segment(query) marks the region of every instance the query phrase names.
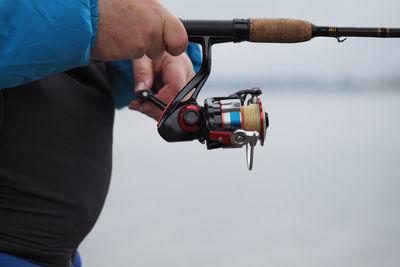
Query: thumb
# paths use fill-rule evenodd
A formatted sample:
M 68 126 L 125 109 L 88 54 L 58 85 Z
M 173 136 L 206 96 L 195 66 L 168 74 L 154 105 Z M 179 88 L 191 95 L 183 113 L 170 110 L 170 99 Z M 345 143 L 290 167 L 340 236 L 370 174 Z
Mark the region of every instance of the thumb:
M 142 90 L 151 88 L 153 84 L 154 75 L 152 63 L 151 59 L 146 56 L 142 56 L 144 57 L 138 59 L 132 60 L 133 69 L 133 73 L 135 82 L 135 93 L 137 94 Z
M 178 19 L 173 15 L 167 11 L 167 14 L 164 25 L 163 32 L 164 44 L 168 53 L 173 56 L 177 56 L 183 53 L 186 49 L 188 45 L 188 38 L 187 33 L 185 28 L 179 19 Z

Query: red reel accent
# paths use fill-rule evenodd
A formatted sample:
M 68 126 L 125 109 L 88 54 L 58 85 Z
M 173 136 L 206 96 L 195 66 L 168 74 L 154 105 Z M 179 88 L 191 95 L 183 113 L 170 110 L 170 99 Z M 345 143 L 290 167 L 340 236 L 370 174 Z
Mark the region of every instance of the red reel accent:
M 224 144 L 229 145 L 233 144 L 231 142 L 231 137 L 232 133 L 228 132 L 216 132 L 210 131 L 210 139 L 211 139 L 218 142 Z
M 166 111 L 172 103 L 174 99 L 172 99 L 164 110 L 159 118 L 158 123 L 157 121 L 157 126 L 158 126 L 160 122 Z
M 259 106 L 260 110 L 260 117 L 261 125 L 260 142 L 262 147 L 264 144 L 265 136 L 266 132 L 265 117 L 265 113 L 263 112 L 263 108 L 261 99 L 258 99 Z
M 183 117 L 184 112 L 190 109 L 194 109 L 195 110 L 201 114 L 201 110 L 198 106 L 192 105 L 188 105 L 181 109 L 180 113 L 179 114 L 178 121 L 179 119 L 179 125 L 184 129 L 188 131 L 195 131 L 199 129 L 199 126 L 197 125 L 192 126 L 188 125 L 184 122 Z

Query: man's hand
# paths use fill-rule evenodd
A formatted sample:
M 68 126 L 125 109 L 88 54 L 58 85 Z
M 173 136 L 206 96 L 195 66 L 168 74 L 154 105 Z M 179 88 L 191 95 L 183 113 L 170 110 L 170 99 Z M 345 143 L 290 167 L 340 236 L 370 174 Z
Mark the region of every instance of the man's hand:
M 195 74 L 192 64 L 188 56 L 185 54 L 175 57 L 165 53 L 162 57 L 156 60 L 152 60 L 145 56 L 139 59 L 132 61 L 133 65 L 135 82 L 136 82 L 135 91 L 137 95 L 141 90 L 153 88 L 159 89 L 158 93 L 156 96 L 165 103 L 169 103 L 179 92 Z M 149 102 L 141 103 L 137 100 L 131 102 L 129 108 L 133 110 L 139 111 L 157 120 L 158 120 L 162 113 L 162 111 Z M 160 82 L 160 84 L 154 84 L 153 79 Z
M 188 40 L 185 28 L 179 20 L 173 15 L 157 0 L 98 0 L 99 14 L 98 28 L 95 46 L 92 51 L 92 55 L 102 60 L 138 59 L 146 55 L 152 59 L 160 58 L 166 50 L 171 55 L 177 56 L 184 52 L 187 46 Z

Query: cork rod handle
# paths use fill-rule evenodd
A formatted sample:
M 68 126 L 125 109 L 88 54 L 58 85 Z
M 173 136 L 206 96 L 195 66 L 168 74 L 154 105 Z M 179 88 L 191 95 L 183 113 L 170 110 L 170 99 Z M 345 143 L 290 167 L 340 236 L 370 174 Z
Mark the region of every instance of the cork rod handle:
M 254 42 L 286 43 L 292 43 L 309 41 L 312 37 L 312 24 L 306 21 L 294 19 L 285 19 L 263 18 L 254 18 L 250 20 L 250 34 L 249 41 Z

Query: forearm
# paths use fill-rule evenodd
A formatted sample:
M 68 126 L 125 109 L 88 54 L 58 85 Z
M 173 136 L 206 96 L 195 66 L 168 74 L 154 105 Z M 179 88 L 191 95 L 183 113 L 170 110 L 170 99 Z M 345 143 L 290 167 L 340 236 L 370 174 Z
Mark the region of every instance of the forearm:
M 145 55 L 153 59 L 160 57 L 165 52 L 176 57 L 184 52 L 188 41 L 185 29 L 181 22 L 172 14 L 157 0 L 48 0 L 44 1 L 26 0 L 2 0 L 0 4 L 0 89 L 12 87 L 33 81 L 54 73 L 62 72 L 88 63 L 91 54 L 101 60 L 118 60 L 139 58 Z

